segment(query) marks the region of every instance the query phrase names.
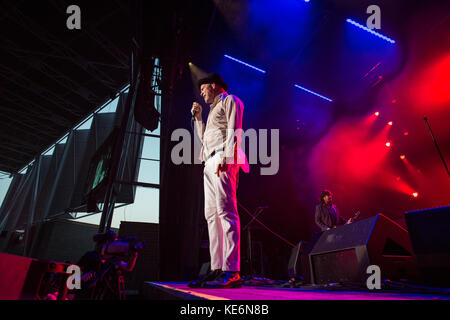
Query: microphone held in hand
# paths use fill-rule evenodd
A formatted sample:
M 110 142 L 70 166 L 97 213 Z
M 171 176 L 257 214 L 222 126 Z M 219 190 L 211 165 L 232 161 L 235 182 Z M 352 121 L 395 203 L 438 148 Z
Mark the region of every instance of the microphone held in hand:
M 201 117 L 202 108 L 200 104 L 196 102 L 194 102 L 191 109 L 192 119 L 193 123 L 196 119 L 196 115 L 198 118 L 197 114 L 200 114 Z

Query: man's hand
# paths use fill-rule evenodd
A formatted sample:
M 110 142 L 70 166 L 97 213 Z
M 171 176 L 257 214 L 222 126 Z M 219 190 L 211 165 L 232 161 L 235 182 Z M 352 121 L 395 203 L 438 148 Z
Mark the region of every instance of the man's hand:
M 347 224 L 351 224 L 353 222 L 352 218 L 349 218 L 346 223 Z
M 229 165 L 226 160 L 226 158 L 222 158 L 220 162 L 217 164 L 216 171 L 217 176 L 220 177 L 220 172 L 224 172 L 228 171 Z
M 199 103 L 195 102 L 194 102 L 191 109 L 191 114 L 194 114 L 195 111 L 195 119 L 201 121 L 202 119 L 202 107 Z

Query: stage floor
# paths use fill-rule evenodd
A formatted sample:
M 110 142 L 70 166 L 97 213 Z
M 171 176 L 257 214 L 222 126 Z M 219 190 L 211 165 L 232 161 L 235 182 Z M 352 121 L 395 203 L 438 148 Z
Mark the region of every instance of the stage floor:
M 188 287 L 186 282 L 144 282 L 143 296 L 148 299 L 179 300 L 450 300 L 450 296 L 431 293 L 426 293 L 394 292 L 381 292 L 355 291 L 339 289 L 340 290 L 310 289 L 288 288 L 253 286 L 244 286 L 238 289 L 193 289 Z

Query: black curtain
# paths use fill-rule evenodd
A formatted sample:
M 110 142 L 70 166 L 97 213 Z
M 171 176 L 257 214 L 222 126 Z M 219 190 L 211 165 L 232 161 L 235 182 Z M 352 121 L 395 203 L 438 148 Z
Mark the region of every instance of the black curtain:
M 171 149 L 179 142 L 170 140 L 171 133 L 176 129 L 181 128 L 192 131 L 190 124 L 190 106 L 194 98 L 190 76 L 186 73 L 181 80 L 177 81 L 177 86 L 172 97 L 163 98 L 163 103 L 161 151 L 161 167 L 160 218 L 161 274 L 161 280 L 179 281 L 189 279 L 195 276 L 199 269 L 199 254 L 201 238 L 201 225 L 205 223 L 203 216 L 203 165 L 186 164 L 176 165 L 171 161 Z M 169 106 L 164 109 L 164 105 Z

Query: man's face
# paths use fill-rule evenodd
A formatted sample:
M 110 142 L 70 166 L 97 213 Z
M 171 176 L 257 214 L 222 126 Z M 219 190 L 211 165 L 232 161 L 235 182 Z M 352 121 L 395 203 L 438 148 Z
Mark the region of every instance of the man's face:
M 206 103 L 210 104 L 214 102 L 215 94 L 215 89 L 214 91 L 215 84 L 202 84 L 200 88 L 200 94 L 203 98 L 205 102 Z
M 327 204 L 331 203 L 332 197 L 329 195 L 325 195 L 323 198 L 323 199 L 325 203 L 326 204 Z

